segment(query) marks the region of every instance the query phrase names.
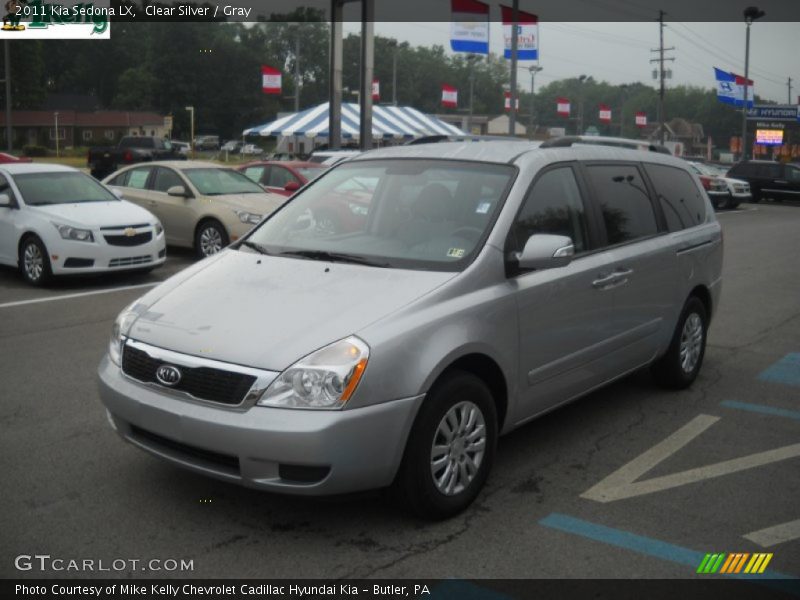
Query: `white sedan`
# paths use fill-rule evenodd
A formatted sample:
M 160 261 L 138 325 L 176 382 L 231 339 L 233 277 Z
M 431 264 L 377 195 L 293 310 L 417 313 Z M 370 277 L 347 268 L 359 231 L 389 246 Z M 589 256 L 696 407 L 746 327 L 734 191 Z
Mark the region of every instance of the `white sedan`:
M 146 210 L 120 198 L 90 176 L 70 167 L 39 163 L 5 164 L 0 167 L 0 264 L 18 267 L 24 279 L 32 285 L 43 285 L 54 275 L 151 269 L 164 263 L 166 259 L 166 247 L 163 229 L 158 219 Z

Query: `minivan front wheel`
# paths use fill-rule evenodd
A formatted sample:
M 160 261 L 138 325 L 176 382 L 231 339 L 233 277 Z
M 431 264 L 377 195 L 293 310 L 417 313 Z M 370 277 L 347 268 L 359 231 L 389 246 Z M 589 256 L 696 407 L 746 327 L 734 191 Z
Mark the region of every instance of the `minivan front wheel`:
M 679 319 L 669 348 L 665 355 L 651 366 L 655 380 L 662 386 L 674 389 L 682 389 L 691 385 L 696 378 L 702 365 L 705 351 L 708 325 L 708 319 L 706 307 L 698 297 L 692 295 L 686 303 Z
M 495 405 L 489 390 L 483 381 L 472 374 L 458 371 L 447 375 L 434 386 L 420 410 L 409 437 L 402 465 L 395 484 L 406 506 L 418 516 L 431 519 L 444 519 L 459 513 L 472 503 L 485 483 L 494 458 L 497 435 L 497 419 Z

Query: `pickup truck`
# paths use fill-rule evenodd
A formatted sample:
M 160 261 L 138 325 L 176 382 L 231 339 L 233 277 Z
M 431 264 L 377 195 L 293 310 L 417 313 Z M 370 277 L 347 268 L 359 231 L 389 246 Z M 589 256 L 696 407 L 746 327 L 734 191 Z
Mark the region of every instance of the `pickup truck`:
M 155 160 L 178 160 L 187 158 L 166 139 L 149 136 L 124 136 L 116 147 L 93 147 L 89 149 L 87 159 L 88 167 L 95 178 L 100 179 L 113 172 L 122 166 L 142 162 L 147 162 Z

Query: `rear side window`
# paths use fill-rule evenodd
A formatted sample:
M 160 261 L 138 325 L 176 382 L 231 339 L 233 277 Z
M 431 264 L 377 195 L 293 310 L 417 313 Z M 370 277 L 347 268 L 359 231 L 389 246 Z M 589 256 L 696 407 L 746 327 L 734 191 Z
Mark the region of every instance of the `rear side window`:
M 594 165 L 587 167 L 589 182 L 597 198 L 605 226 L 609 245 L 613 245 L 626 242 L 656 234 L 658 230 L 655 214 L 645 185 L 638 169 L 632 165 Z
M 570 167 L 559 167 L 546 172 L 537 180 L 527 197 L 521 211 L 512 227 L 507 245 L 507 251 L 522 251 L 529 237 L 534 234 L 541 233 L 566 236 L 572 239 L 577 254 L 588 249 L 588 243 L 585 210 L 573 171 Z
M 655 188 L 658 200 L 666 219 L 669 231 L 677 231 L 703 223 L 706 217 L 706 207 L 704 197 L 690 174 L 679 168 L 661 165 L 647 164 L 645 169 Z
M 124 185 L 126 187 L 138 189 L 146 189 L 148 179 L 152 170 L 152 167 L 140 167 L 128 171 L 128 178 Z
M 772 179 L 779 178 L 781 173 L 781 165 L 776 163 L 777 164 L 762 164 L 758 165 L 756 173 L 757 173 L 757 176 Z

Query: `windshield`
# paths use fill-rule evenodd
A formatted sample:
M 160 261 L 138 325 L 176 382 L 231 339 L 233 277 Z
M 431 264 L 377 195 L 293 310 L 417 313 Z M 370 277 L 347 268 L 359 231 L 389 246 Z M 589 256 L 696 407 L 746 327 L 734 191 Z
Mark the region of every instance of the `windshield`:
M 26 205 L 34 206 L 94 202 L 118 201 L 119 199 L 91 177 L 79 172 L 71 171 L 67 172 L 55 172 L 20 174 L 13 177 Z
M 314 183 L 300 192 L 252 233 L 242 251 L 292 256 L 306 259 L 364 263 L 385 267 L 456 271 L 464 268 L 480 249 L 499 210 L 516 171 L 512 166 L 439 160 L 372 160 L 348 163 L 326 172 Z
M 229 169 L 219 168 L 198 168 L 184 170 L 183 172 L 202 195 L 221 195 L 232 194 L 263 193 L 263 189 L 241 173 Z

